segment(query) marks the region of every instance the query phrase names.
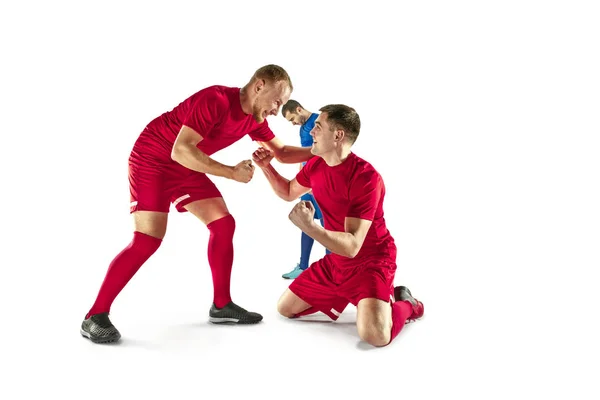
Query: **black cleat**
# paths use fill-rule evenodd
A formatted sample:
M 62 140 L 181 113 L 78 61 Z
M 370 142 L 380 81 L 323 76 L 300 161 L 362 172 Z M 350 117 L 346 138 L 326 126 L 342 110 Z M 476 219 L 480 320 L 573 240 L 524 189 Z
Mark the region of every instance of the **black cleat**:
M 108 312 L 93 315 L 83 321 L 80 330 L 81 335 L 89 339 L 94 343 L 109 343 L 118 341 L 121 337 L 121 335 L 114 325 L 113 325 L 108 316 Z
M 423 303 L 413 297 L 410 291 L 407 287 L 403 286 L 398 286 L 394 288 L 394 297 L 395 301 L 406 301 L 410 302 L 413 308 L 413 311 L 411 315 L 408 319 L 408 323 L 414 321 L 422 317 L 424 313 L 424 307 Z
M 254 312 L 250 312 L 232 302 L 230 302 L 222 308 L 218 309 L 213 302 L 209 312 L 209 322 L 216 324 L 254 324 L 259 322 L 263 319 L 262 315 Z

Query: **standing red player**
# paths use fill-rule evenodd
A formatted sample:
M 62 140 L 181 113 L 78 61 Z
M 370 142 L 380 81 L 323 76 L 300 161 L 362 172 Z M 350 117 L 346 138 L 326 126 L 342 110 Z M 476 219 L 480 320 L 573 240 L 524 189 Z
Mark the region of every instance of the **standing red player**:
M 211 268 L 214 290 L 214 300 L 209 312 L 210 322 L 217 323 L 253 324 L 263 320 L 260 314 L 248 311 L 232 302 L 230 291 L 230 279 L 233 261 L 233 239 L 236 221 L 229 212 L 221 194 L 209 177 L 214 175 L 245 183 L 252 179 L 255 170 L 251 160 L 242 161 L 234 166 L 223 165 L 209 157 L 214 153 L 231 145 L 246 135 L 270 149 L 281 163 L 300 163 L 311 158 L 310 148 L 286 146 L 273 134 L 266 120 L 269 115 L 277 115 L 281 106 L 287 102 L 293 89 L 290 77 L 284 69 L 276 65 L 267 65 L 258 69 L 244 87 L 211 86 L 196 93 L 148 124 L 135 143 L 129 159 L 129 175 L 131 199 L 130 211 L 134 220 L 133 239 L 111 262 L 96 299 L 81 325 L 81 334 L 95 343 L 105 343 L 119 340 L 121 336 L 108 317 L 114 300 L 138 270 L 160 246 L 166 231 L 170 203 L 180 212 L 188 211 L 205 224 L 210 232 L 208 247 L 208 260 Z

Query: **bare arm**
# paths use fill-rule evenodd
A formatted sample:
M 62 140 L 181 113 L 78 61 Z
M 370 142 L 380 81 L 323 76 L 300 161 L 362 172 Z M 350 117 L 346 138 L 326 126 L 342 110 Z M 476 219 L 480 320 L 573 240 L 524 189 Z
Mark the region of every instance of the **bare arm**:
M 200 172 L 232 179 L 233 175 L 233 167 L 227 166 L 215 161 L 196 147 L 203 138 L 200 134 L 191 128 L 183 125 L 174 143 L 171 155 L 172 159 L 182 165 L 194 171 Z
M 345 217 L 345 232 L 340 232 L 327 230 L 313 220 L 314 210 L 310 202 L 299 202 L 294 208 L 290 214 L 290 220 L 304 232 L 332 252 L 346 257 L 353 258 L 358 254 L 363 244 L 367 234 L 373 221 L 356 218 Z
M 317 241 L 332 252 L 346 257 L 353 258 L 360 252 L 370 228 L 378 206 L 380 202 L 383 182 L 378 174 L 368 173 L 358 174 L 350 189 L 350 195 L 351 199 L 344 222 L 344 232 L 326 230 L 314 221 L 314 208 L 311 202 L 301 202 L 296 205 L 290 214 L 291 221 L 305 233 Z
M 260 142 L 261 146 L 265 147 L 272 151 L 279 162 L 288 164 L 293 163 L 300 163 L 308 160 L 313 157 L 310 147 L 301 147 L 285 145 L 281 140 L 276 137 L 267 142 Z
M 310 191 L 310 189 L 299 184 L 295 178 L 291 181 L 281 176 L 270 163 L 274 156 L 273 153 L 264 148 L 258 148 L 253 154 L 253 160 L 255 164 L 259 166 L 276 194 L 285 201 L 291 201 Z
M 252 177 L 254 168 L 251 164 L 250 160 L 243 161 L 234 167 L 225 165 L 214 160 L 195 146 L 204 138 L 200 134 L 193 129 L 183 125 L 175 141 L 171 154 L 171 158 L 175 161 L 189 169 L 199 172 L 223 177 L 241 182 L 248 182 Z
M 285 201 L 292 201 L 309 192 L 311 189 L 300 185 L 295 178 L 290 181 L 279 174 L 271 164 L 267 167 L 262 169 L 265 176 L 276 194 Z
M 335 253 L 346 257 L 353 258 L 358 254 L 363 244 L 367 234 L 373 221 L 356 218 L 347 217 L 345 220 L 345 232 L 339 232 L 326 230 L 318 224 L 314 223 L 312 227 L 305 232 L 308 235 L 317 241 L 326 248 Z

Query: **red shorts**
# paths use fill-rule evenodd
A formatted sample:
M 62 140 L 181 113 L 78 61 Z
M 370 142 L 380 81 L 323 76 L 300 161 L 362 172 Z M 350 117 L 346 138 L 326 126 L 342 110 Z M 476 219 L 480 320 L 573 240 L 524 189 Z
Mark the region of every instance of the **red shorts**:
M 371 260 L 352 268 L 339 269 L 335 266 L 329 254 L 320 260 L 315 262 L 305 271 L 296 278 L 289 287 L 292 292 L 313 307 L 327 315 L 333 320 L 337 319 L 350 302 L 355 306 L 364 298 L 376 298 L 383 301 L 393 301 L 394 288 L 393 284 L 397 265 L 388 261 Z
M 194 201 L 210 198 L 222 197 L 220 192 L 206 174 L 190 170 L 175 162 L 162 162 L 142 155 L 134 151 L 129 159 L 130 208 L 130 212 L 139 211 L 146 211 L 169 212 L 171 202 L 179 212 L 186 212 L 184 206 Z

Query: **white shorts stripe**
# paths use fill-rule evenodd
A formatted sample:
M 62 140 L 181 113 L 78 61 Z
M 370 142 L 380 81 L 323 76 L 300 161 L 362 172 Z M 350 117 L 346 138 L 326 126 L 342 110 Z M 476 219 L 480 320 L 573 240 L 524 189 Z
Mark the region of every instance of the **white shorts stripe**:
M 185 195 L 184 195 L 176 199 L 173 204 L 176 206 L 179 203 L 184 200 L 191 197 L 189 196 L 191 195 L 187 194 Z

